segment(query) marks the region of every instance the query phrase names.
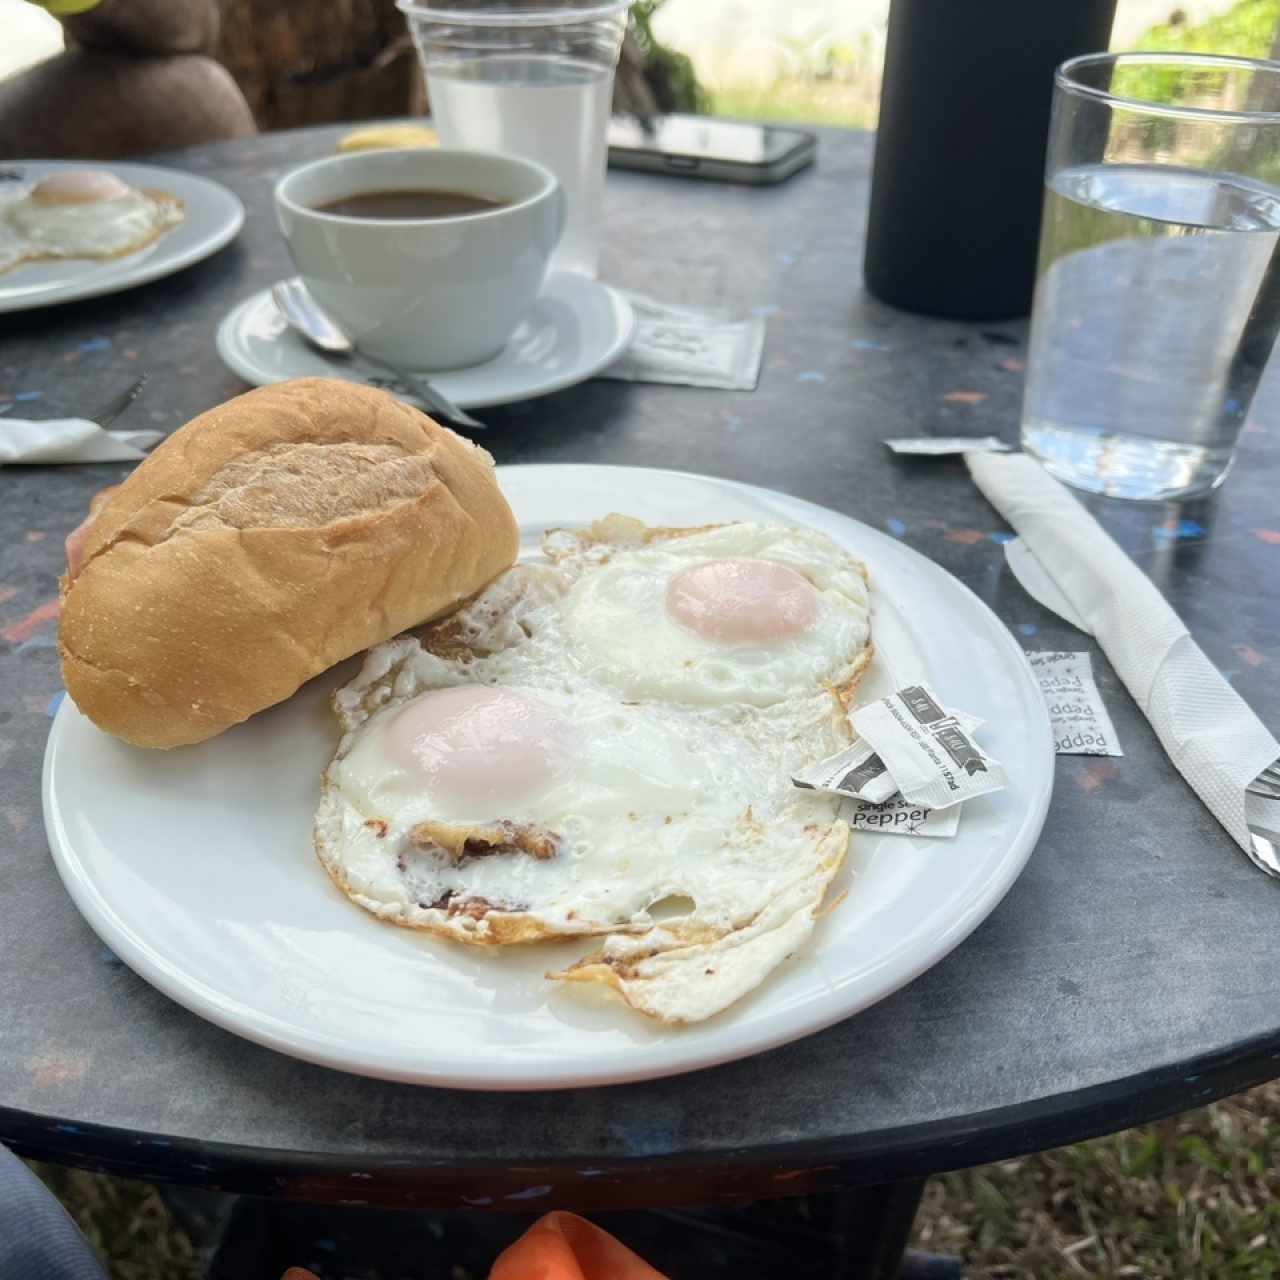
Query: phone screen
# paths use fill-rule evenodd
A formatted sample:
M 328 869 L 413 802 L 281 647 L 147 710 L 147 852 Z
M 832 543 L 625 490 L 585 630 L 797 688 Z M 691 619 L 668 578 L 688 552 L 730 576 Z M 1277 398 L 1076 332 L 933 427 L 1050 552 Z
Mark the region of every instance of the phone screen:
M 789 148 L 797 136 L 795 132 L 769 127 L 688 115 L 672 115 L 654 119 L 652 132 L 646 133 L 638 121 L 630 117 L 616 117 L 611 121 L 608 137 L 610 147 L 672 155 L 732 161 L 749 165 L 767 164 Z

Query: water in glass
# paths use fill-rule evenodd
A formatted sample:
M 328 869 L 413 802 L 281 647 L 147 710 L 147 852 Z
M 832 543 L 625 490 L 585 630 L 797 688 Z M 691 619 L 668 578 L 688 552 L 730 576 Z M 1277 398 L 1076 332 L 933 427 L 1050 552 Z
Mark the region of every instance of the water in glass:
M 1046 195 L 1023 417 L 1023 444 L 1055 474 L 1078 487 L 1115 496 L 1148 499 L 1206 491 L 1224 479 L 1235 442 L 1280 327 L 1280 191 L 1230 174 L 1157 165 L 1106 164 L 1065 168 L 1050 179 Z
M 566 57 L 502 55 L 427 64 L 428 93 L 439 134 L 444 145 L 503 151 L 542 163 L 556 175 L 567 198 L 568 220 L 550 268 L 596 275 L 606 167 L 606 129 L 610 113 L 613 69 Z

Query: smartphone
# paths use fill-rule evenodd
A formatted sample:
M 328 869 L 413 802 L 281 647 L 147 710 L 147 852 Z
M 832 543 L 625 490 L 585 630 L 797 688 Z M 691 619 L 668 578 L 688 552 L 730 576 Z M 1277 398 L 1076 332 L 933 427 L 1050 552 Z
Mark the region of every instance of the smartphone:
M 672 114 L 653 118 L 646 126 L 633 117 L 615 117 L 608 128 L 609 164 L 615 167 L 693 177 L 761 184 L 778 183 L 813 161 L 818 143 L 815 135 L 806 131 L 690 115 Z

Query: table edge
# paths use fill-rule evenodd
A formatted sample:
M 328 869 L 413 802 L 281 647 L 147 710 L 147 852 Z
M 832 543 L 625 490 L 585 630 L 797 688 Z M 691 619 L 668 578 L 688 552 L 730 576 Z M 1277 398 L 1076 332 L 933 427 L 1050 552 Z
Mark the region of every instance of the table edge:
M 1280 1031 L 1178 1064 L 1041 1099 L 938 1121 L 861 1134 L 689 1153 L 654 1153 L 623 1157 L 582 1156 L 513 1163 L 506 1159 L 434 1160 L 409 1151 L 365 1157 L 262 1148 L 152 1133 L 141 1134 L 106 1125 L 71 1123 L 0 1104 L 0 1139 L 21 1156 L 128 1177 L 307 1202 L 426 1209 L 591 1210 L 769 1199 L 917 1178 L 1067 1145 L 1170 1116 L 1275 1078 L 1280 1054 Z

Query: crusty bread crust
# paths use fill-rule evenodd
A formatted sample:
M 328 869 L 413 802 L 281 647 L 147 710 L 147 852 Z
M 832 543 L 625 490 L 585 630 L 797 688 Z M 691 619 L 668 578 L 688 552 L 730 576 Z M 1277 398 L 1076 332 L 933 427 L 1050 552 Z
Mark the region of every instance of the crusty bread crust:
M 201 741 L 290 696 L 302 683 L 349 656 L 449 611 L 508 567 L 518 553 L 518 527 L 498 487 L 490 455 L 384 392 L 338 380 L 300 379 L 249 392 L 199 416 L 160 445 L 101 506 L 81 540 L 73 573 L 63 576 L 59 643 L 64 682 L 77 707 L 104 730 L 139 746 L 166 748 Z

